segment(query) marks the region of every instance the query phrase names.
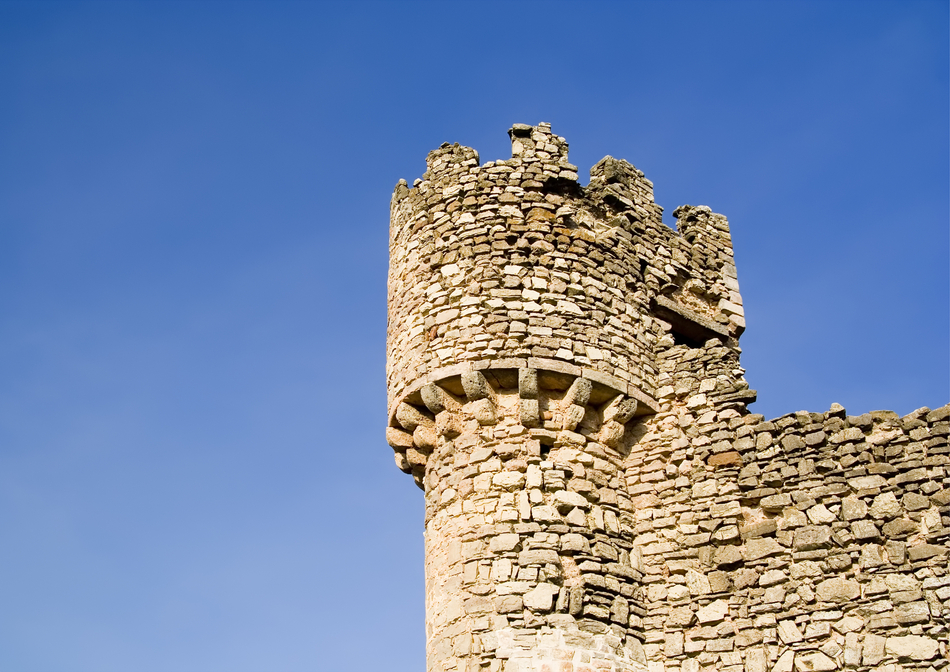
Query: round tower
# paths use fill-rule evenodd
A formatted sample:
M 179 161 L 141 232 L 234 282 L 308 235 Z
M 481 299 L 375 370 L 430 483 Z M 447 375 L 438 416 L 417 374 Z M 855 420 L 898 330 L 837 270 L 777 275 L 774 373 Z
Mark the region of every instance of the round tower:
M 637 444 L 645 435 L 663 437 L 650 423 L 678 383 L 667 362 L 677 345 L 714 341 L 733 353 L 722 377 L 740 377 L 736 341 L 744 326 L 727 224 L 707 208 L 678 208 L 679 234 L 664 225 L 648 179 L 628 162 L 606 157 L 591 169 L 591 183 L 580 187 L 576 167 L 568 163 L 567 143 L 545 124 L 511 128 L 512 159 L 481 164 L 475 149 L 447 143 L 427 156 L 427 172 L 412 187 L 400 180 L 391 207 L 387 372 L 389 421 L 386 433 L 398 466 L 425 491 L 427 662 L 429 672 L 645 670 L 643 560 L 636 544 L 636 490 L 627 483 Z

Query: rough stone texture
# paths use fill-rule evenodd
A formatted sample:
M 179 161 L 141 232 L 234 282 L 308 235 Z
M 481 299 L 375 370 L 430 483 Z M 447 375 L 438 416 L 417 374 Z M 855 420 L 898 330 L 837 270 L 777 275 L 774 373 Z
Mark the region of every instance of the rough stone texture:
M 745 326 L 728 224 L 704 206 L 676 208 L 677 232 L 664 226 L 648 180 L 629 163 L 607 157 L 592 168 L 590 185 L 580 186 L 564 140 L 542 124 L 511 129 L 513 159 L 481 164 L 474 149 L 447 144 L 429 154 L 423 179 L 397 185 L 392 201 L 388 349 L 389 441 L 400 467 L 425 491 L 427 659 L 430 672 L 621 672 L 801 672 L 850 668 L 862 672 L 948 671 L 947 620 L 950 615 L 950 450 L 947 443 L 949 407 L 919 409 L 903 417 L 884 410 L 851 417 L 837 403 L 825 413 L 796 412 L 768 421 L 746 409 L 756 396 L 743 379 L 738 340 Z

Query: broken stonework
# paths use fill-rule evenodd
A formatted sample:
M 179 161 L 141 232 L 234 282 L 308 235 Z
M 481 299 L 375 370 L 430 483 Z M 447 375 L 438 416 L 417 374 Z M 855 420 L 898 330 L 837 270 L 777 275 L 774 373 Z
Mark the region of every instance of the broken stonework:
M 704 206 L 680 206 L 676 232 L 665 226 L 649 180 L 628 162 L 607 157 L 593 167 L 589 185 L 581 187 L 565 141 L 542 124 L 511 128 L 512 159 L 481 164 L 474 149 L 447 144 L 430 153 L 422 180 L 396 185 L 391 210 L 387 368 L 389 420 L 386 436 L 398 464 L 425 492 L 427 664 L 430 672 L 831 672 L 949 672 L 947 642 L 950 607 L 950 451 L 947 440 L 950 406 L 920 409 L 902 417 L 883 410 L 851 416 L 837 403 L 825 412 L 795 412 L 770 420 L 747 410 L 756 397 L 744 379 L 738 340 L 746 326 L 727 220 Z

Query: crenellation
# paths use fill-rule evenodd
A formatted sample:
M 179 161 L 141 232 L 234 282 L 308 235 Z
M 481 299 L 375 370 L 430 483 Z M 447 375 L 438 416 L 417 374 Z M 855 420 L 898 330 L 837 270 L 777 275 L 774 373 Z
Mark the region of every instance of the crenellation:
M 950 405 L 900 416 L 885 410 L 851 416 L 837 403 L 824 413 L 798 411 L 770 420 L 747 410 L 757 397 L 744 378 L 738 340 L 746 328 L 728 222 L 705 205 L 676 208 L 677 232 L 664 225 L 650 182 L 630 163 L 607 156 L 593 167 L 589 185 L 579 186 L 566 141 L 544 124 L 511 128 L 512 159 L 481 164 L 474 149 L 447 143 L 430 154 L 422 180 L 400 181 L 392 194 L 387 365 L 389 424 L 386 434 L 397 463 L 425 492 L 427 656 L 429 670 L 443 672 L 676 672 L 947 671 L 950 609 L 950 451 L 947 440 Z

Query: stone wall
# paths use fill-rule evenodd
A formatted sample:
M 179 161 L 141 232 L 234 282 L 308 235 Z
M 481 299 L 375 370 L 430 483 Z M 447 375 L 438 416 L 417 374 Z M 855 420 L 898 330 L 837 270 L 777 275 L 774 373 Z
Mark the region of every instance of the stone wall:
M 389 438 L 397 463 L 426 493 L 427 658 L 429 671 L 591 672 L 595 670 L 706 671 L 947 669 L 947 618 L 950 614 L 948 408 L 922 409 L 902 418 L 886 411 L 850 417 L 837 405 L 826 413 L 796 413 L 768 422 L 746 408 L 756 397 L 743 378 L 738 340 L 745 326 L 727 220 L 702 206 L 675 209 L 677 232 L 664 226 L 648 180 L 629 163 L 607 157 L 593 167 L 589 185 L 580 187 L 564 141 L 545 124 L 511 128 L 513 159 L 481 164 L 474 149 L 447 144 L 429 154 L 424 179 L 397 185 L 392 204 L 388 348 Z

